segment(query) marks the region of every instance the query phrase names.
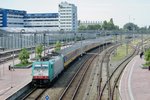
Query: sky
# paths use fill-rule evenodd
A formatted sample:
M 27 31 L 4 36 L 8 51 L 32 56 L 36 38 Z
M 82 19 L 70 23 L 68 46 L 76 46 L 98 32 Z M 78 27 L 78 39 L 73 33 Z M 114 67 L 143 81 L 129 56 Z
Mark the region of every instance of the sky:
M 58 4 L 63 1 L 68 1 L 66 2 L 72 3 L 76 5 L 78 10 L 78 20 L 85 21 L 102 21 L 107 20 L 108 22 L 110 18 L 113 18 L 115 24 L 121 27 L 123 27 L 123 25 L 129 22 L 132 22 L 136 24 L 141 27 L 149 26 L 150 24 L 150 0 L 0 0 L 0 8 L 14 9 L 19 10 L 24 10 L 28 12 L 29 13 L 53 13 L 53 12 L 57 13 L 58 11 Z

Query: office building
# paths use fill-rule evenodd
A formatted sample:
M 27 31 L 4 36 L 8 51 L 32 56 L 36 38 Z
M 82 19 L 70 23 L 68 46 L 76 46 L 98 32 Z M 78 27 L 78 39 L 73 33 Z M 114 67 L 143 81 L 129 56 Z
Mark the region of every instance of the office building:
M 77 21 L 77 7 L 73 4 L 72 4 L 65 2 L 61 2 L 59 5 L 59 16 L 60 26 L 60 30 L 69 31 L 77 31 L 78 22 Z
M 24 16 L 26 15 L 26 11 L 17 10 L 5 9 L 0 9 L 0 27 L 24 27 Z
M 35 14 L 26 14 L 24 18 L 24 27 L 29 28 L 42 28 L 40 29 L 45 28 L 45 29 L 48 28 L 48 30 L 54 31 L 58 31 L 59 29 L 59 20 L 58 13 L 37 13 Z
M 31 13 L 29 14 L 25 11 L 20 10 L 4 9 L 0 9 L 0 26 L 2 29 L 11 30 L 16 31 L 14 30 L 19 30 L 23 28 L 26 30 L 47 31 L 45 30 L 54 31 L 61 31 L 59 30 L 68 31 L 77 31 L 78 22 L 77 21 L 77 8 L 74 4 L 70 4 L 66 2 L 61 2 L 59 5 L 59 12 L 57 13 Z

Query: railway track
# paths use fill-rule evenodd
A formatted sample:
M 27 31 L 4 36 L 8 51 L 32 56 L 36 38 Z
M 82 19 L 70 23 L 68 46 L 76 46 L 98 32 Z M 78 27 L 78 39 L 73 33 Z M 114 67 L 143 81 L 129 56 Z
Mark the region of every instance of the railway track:
M 89 77 L 88 76 L 88 74 L 87 77 L 88 77 L 89 81 L 87 82 L 88 83 L 84 82 L 84 84 L 81 88 L 79 93 L 78 93 L 79 95 L 76 96 L 75 100 L 96 100 L 99 94 L 99 92 L 101 88 L 101 82 L 100 82 L 102 79 L 105 80 L 105 78 L 108 79 L 106 78 L 107 74 L 106 72 L 105 75 L 102 75 L 102 69 L 103 71 L 107 70 L 107 67 L 104 66 L 103 63 L 109 61 L 109 57 L 112 51 L 114 51 L 114 48 L 115 50 L 117 46 L 120 46 L 119 45 L 115 45 L 108 47 L 107 50 L 101 52 L 97 58 L 98 59 L 94 61 L 98 63 L 93 63 L 92 68 L 89 70 L 92 71 Z M 80 95 L 84 93 L 81 92 L 84 92 L 83 90 L 85 86 L 86 87 L 85 91 L 86 90 L 84 94 L 84 97 L 81 99 L 80 97 L 83 95 Z M 85 80 L 86 82 L 86 79 L 84 79 Z M 87 84 L 87 87 L 86 85 Z
M 92 68 L 91 64 L 96 57 L 101 51 L 100 52 L 100 47 L 95 53 L 94 51 L 93 53 L 94 55 L 89 55 L 91 56 L 87 61 L 82 64 L 74 76 L 69 83 L 65 89 L 62 93 L 59 99 L 60 100 L 75 100 L 73 99 L 78 100 L 79 98 L 80 97 L 81 97 L 83 90 L 82 92 L 83 88 L 82 90 L 83 86 L 81 86 L 85 83 L 83 82 L 87 79 L 84 79 L 88 76 L 88 72 L 90 69 L 90 65 Z M 99 53 L 96 52 L 99 50 Z M 95 54 L 96 53 L 98 54 L 96 54 L 95 56 Z M 108 46 L 110 46 L 109 44 Z
M 109 60 L 111 60 L 109 59 L 111 54 L 119 45 L 116 45 L 109 48 L 104 53 L 101 59 L 101 63 L 100 63 L 100 77 L 99 78 L 100 81 L 99 81 L 100 83 L 99 83 L 99 88 L 98 88 L 98 91 L 101 91 L 101 86 L 102 86 L 102 80 L 107 80 L 109 76 Z M 104 70 L 106 70 L 106 73 L 103 73 Z M 106 65 L 106 67 L 105 66 Z M 106 64 L 105 63 L 106 63 Z M 105 65 L 104 65 L 105 64 Z M 106 77 L 107 76 L 107 77 Z M 104 78 L 105 78 L 105 79 Z
M 98 97 L 98 100 L 107 100 L 105 99 L 109 100 L 113 100 L 115 97 L 114 95 L 115 91 L 118 87 L 118 82 L 121 75 L 124 69 L 129 62 L 134 56 L 138 54 L 139 51 L 135 50 L 134 51 L 130 56 L 129 56 L 115 68 L 111 74 L 110 76 L 108 71 L 107 73 L 107 77 L 106 81 L 102 82 L 104 83 L 102 88 L 101 89 L 99 93 L 100 93 Z M 107 61 L 107 63 L 107 69 L 109 66 Z
M 114 71 L 112 74 L 113 76 L 114 72 L 115 74 L 117 70 L 120 70 L 118 73 L 118 76 L 116 77 L 115 78 L 114 84 L 112 86 L 112 90 L 110 98 L 112 100 L 114 100 L 115 97 L 117 97 L 117 95 L 115 96 L 114 92 L 115 94 L 115 89 L 117 93 L 118 85 L 118 84 L 121 74 L 122 76 L 122 73 L 124 70 L 126 66 L 133 58 L 134 57 L 139 53 L 139 50 L 134 50 L 133 54 L 132 55 L 127 58 L 129 59 L 125 59 L 125 61 L 120 64 Z M 138 47 L 138 46 L 137 45 L 137 47 Z M 119 68 L 120 68 L 121 69 L 119 69 Z
M 45 91 L 47 91 L 47 89 L 46 89 L 32 88 L 34 89 L 30 89 L 32 90 L 24 95 L 25 96 L 19 97 L 23 100 L 36 100 L 41 98 Z M 95 58 L 91 58 L 91 55 L 87 55 L 87 57 L 85 57 L 83 61 L 78 70 L 80 70 L 80 69 L 90 58 L 91 63 L 92 61 L 91 60 Z M 87 63 L 86 65 L 88 66 Z M 84 69 L 86 69 L 85 67 Z M 83 69 L 83 71 L 84 71 L 84 70 Z
M 91 63 L 94 59 L 96 56 L 97 55 L 93 55 L 92 57 L 82 64 L 76 73 L 71 80 L 68 85 L 65 89 L 63 93 L 61 95 L 59 99 L 60 100 L 73 100 L 75 97 L 81 84 L 86 72 L 87 72 L 88 69 Z
M 27 91 L 27 93 L 24 94 L 24 95 L 21 95 L 18 100 L 36 100 L 39 99 L 39 100 L 42 99 L 43 94 L 48 90 L 52 88 L 46 88 L 45 90 L 43 87 L 42 89 L 39 89 L 36 87 L 30 89 L 29 91 Z M 85 62 L 89 59 L 89 56 L 86 56 L 84 57 L 84 61 L 83 60 L 81 64 Z M 78 65 L 76 62 L 75 64 L 77 64 Z M 79 65 L 80 65 L 80 64 Z
M 22 98 L 20 99 L 25 100 L 38 100 L 48 88 L 38 88 L 36 87 L 34 88 Z

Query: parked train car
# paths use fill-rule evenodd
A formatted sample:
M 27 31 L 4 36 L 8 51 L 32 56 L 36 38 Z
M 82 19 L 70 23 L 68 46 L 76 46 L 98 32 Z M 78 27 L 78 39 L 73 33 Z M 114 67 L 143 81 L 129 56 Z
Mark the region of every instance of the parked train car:
M 35 85 L 39 85 L 48 84 L 52 82 L 64 69 L 65 67 L 66 69 L 68 65 L 78 57 L 81 55 L 81 52 L 84 53 L 94 48 L 99 46 L 101 44 L 98 42 L 94 43 L 87 43 L 83 44 L 82 49 L 80 47 L 82 46 L 78 45 L 77 46 L 70 49 L 70 50 L 68 49 L 64 50 L 65 52 L 66 53 L 62 52 L 61 53 L 62 55 L 58 54 L 60 55 L 51 56 L 47 56 L 41 61 L 37 61 L 33 63 L 32 68 L 32 74 L 33 78 L 32 81 L 34 84 Z M 106 43 L 108 44 L 111 42 Z

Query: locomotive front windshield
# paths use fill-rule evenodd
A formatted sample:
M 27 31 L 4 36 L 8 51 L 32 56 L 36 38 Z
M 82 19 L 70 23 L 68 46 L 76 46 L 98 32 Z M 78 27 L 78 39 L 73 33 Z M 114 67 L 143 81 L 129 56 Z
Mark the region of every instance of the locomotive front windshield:
M 48 76 L 48 65 L 35 65 L 34 70 L 34 76 Z

